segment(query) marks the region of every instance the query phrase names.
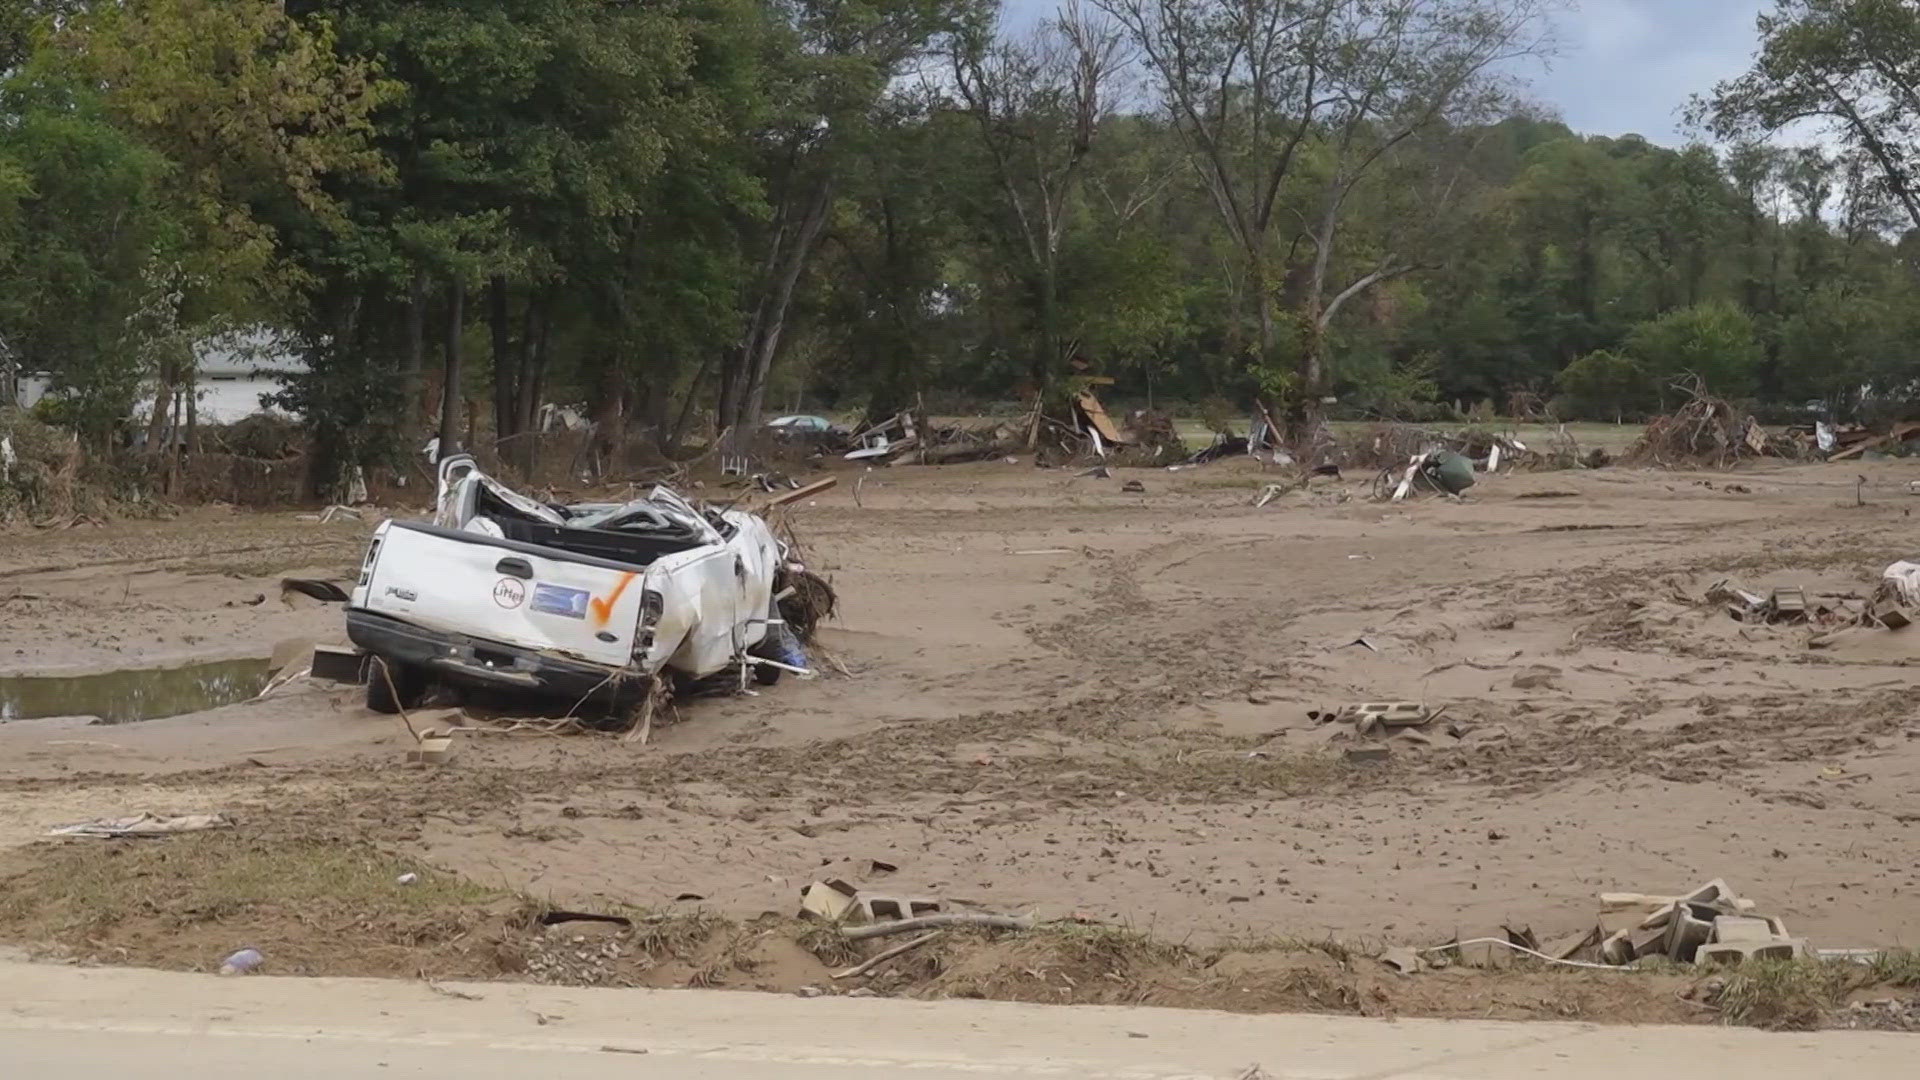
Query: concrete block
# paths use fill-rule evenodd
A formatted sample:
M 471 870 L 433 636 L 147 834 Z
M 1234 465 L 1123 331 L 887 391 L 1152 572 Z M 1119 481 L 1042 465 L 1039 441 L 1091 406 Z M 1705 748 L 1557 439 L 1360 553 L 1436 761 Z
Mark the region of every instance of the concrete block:
M 363 685 L 366 681 L 366 658 L 359 650 L 349 647 L 319 645 L 314 648 L 311 667 L 311 676 L 316 679 L 352 685 Z
M 1603 962 L 1616 965 L 1624 965 L 1629 963 L 1635 958 L 1629 938 L 1631 931 L 1622 928 L 1607 936 L 1602 942 L 1599 949 L 1600 956 Z
M 1915 622 L 1916 614 L 1893 597 L 1884 597 L 1874 602 L 1871 609 L 1871 615 L 1889 630 L 1903 629 Z
M 1811 955 L 1804 939 L 1785 939 L 1766 942 L 1734 943 L 1718 943 L 1702 946 L 1695 955 L 1694 964 L 1702 966 L 1716 964 L 1739 964 L 1750 960 L 1790 960 Z
M 1684 903 L 1718 905 L 1726 906 L 1731 909 L 1742 907 L 1737 896 L 1723 879 L 1714 879 L 1679 898 Z
M 1767 919 L 1762 918 L 1722 915 L 1715 919 L 1713 925 L 1713 942 L 1722 944 L 1768 942 L 1785 935 L 1776 935 Z
M 1676 908 L 1672 919 L 1667 928 L 1666 952 L 1670 959 L 1682 962 L 1690 961 L 1696 954 L 1698 948 L 1710 942 L 1713 936 L 1714 918 L 1710 909 L 1704 909 L 1706 917 L 1702 917 L 1703 910 L 1690 905 Z
M 1391 756 L 1391 750 L 1384 746 L 1351 747 L 1344 752 L 1344 759 L 1350 763 L 1363 764 L 1378 764 L 1387 762 Z
M 935 900 L 920 898 L 901 898 L 881 896 L 872 896 L 862 893 L 854 903 L 860 913 L 869 922 L 888 921 L 937 914 L 941 911 L 941 904 Z
M 1679 903 L 1669 903 L 1644 916 L 1637 924 L 1635 929 L 1647 929 L 1662 928 L 1670 925 L 1675 912 L 1679 907 Z
M 1642 928 L 1627 932 L 1627 946 L 1632 958 L 1666 954 L 1669 928 L 1664 926 L 1649 928 Z
M 831 880 L 823 882 L 814 882 L 802 889 L 801 896 L 801 917 L 814 917 L 830 922 L 838 922 L 854 907 L 857 890 L 851 885 L 841 880 Z
M 422 732 L 414 749 L 409 750 L 406 757 L 407 763 L 431 766 L 445 765 L 451 761 L 455 752 L 453 732 L 430 729 Z

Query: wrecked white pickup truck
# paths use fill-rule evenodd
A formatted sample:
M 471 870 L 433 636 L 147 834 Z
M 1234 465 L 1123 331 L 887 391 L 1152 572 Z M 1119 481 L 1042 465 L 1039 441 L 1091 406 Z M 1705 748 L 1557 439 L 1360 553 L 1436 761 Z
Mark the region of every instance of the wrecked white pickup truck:
M 743 511 L 699 510 L 668 489 L 656 487 L 646 498 L 623 504 L 548 505 L 518 494 L 481 472 L 471 457 L 460 455 L 441 463 L 437 510 L 433 523 L 387 520 L 376 529 L 346 611 L 352 642 L 376 659 L 367 684 L 368 707 L 385 714 L 412 707 L 434 686 L 515 691 L 577 708 L 590 700 L 617 709 L 669 677 L 697 681 L 737 668 L 767 684 L 784 670 L 804 672 L 805 659 L 780 619 L 774 584 L 786 568 L 787 551 L 760 517 Z

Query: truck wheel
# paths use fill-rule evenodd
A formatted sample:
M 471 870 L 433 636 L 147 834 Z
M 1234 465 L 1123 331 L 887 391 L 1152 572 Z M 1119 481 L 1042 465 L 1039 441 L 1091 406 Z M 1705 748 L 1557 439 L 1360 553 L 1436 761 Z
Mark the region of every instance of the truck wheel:
M 417 706 L 424 697 L 426 674 L 415 666 L 390 661 L 376 656 L 369 668 L 366 699 L 368 708 L 373 712 L 392 715 Z

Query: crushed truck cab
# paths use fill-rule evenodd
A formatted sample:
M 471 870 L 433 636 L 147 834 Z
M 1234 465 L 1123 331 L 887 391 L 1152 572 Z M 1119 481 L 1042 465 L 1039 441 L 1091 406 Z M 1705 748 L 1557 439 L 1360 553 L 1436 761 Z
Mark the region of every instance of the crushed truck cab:
M 665 487 L 656 487 L 646 498 L 622 504 L 546 505 L 511 490 L 481 472 L 469 456 L 443 461 L 434 522 L 387 521 L 375 531 L 347 608 L 348 635 L 355 645 L 379 659 L 368 685 L 368 705 L 385 713 L 412 706 L 433 684 L 515 690 L 580 704 L 594 696 L 611 703 L 669 674 L 696 681 L 748 663 L 765 647 L 771 658 L 786 657 L 774 591 L 787 553 L 761 517 L 742 511 L 699 510 Z

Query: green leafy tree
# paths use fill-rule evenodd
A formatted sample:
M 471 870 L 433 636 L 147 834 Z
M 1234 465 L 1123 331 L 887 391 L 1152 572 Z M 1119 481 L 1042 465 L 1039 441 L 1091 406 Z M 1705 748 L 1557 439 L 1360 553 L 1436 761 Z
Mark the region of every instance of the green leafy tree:
M 1726 397 L 1741 397 L 1752 393 L 1762 353 L 1752 317 L 1728 301 L 1716 300 L 1678 310 L 1634 328 L 1625 342 L 1625 351 L 1652 374 L 1664 397 L 1673 382 L 1685 376 L 1698 377 L 1709 392 Z
M 1643 415 L 1652 408 L 1658 396 L 1658 389 L 1647 368 L 1634 358 L 1600 349 L 1577 360 L 1561 371 L 1557 380 L 1564 412 L 1570 417 L 1622 421 Z
M 1761 40 L 1755 63 L 1747 73 L 1719 84 L 1709 96 L 1695 102 L 1694 111 L 1721 138 L 1761 140 L 1808 120 L 1821 124 L 1841 145 L 1875 163 L 1888 190 L 1916 228 L 1920 226 L 1920 7 L 1907 0 L 1777 0 L 1772 10 L 1756 18 Z

